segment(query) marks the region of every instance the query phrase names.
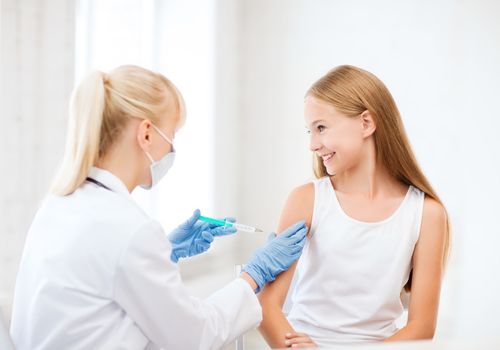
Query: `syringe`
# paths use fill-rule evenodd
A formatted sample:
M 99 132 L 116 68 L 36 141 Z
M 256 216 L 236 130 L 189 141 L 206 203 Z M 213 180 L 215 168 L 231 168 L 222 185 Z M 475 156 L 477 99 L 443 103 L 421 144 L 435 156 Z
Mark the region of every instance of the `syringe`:
M 238 230 L 246 232 L 263 232 L 262 230 L 254 227 L 238 223 L 231 222 L 226 220 L 220 220 L 204 216 L 199 216 L 199 220 L 213 224 L 226 227 L 233 227 L 237 229 Z

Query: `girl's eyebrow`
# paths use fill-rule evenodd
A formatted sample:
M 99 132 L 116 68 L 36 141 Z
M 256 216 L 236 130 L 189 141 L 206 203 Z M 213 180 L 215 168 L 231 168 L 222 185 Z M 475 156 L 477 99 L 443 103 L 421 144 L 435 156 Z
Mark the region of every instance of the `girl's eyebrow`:
M 321 120 L 317 120 L 312 123 L 311 126 L 315 126 L 313 125 L 317 124 L 321 122 L 325 122 L 325 120 L 319 119 Z
M 322 119 L 318 119 L 320 120 L 317 120 L 310 124 L 310 126 L 311 128 L 315 126 L 315 125 L 319 123 L 326 122 L 326 121 Z M 309 129 L 309 126 L 307 125 L 304 126 L 306 127 L 304 128 Z

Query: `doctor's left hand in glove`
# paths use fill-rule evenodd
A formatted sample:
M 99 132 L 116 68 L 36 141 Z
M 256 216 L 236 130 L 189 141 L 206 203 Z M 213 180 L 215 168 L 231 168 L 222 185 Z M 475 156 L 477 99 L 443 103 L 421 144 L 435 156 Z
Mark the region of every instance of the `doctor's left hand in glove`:
M 273 238 L 251 258 L 241 276 L 203 300 L 191 295 L 182 282 L 177 263 L 179 259 L 199 254 L 209 249 L 215 237 L 235 233 L 234 229 L 212 226 L 198 221 L 199 211 L 166 237 L 162 227 L 137 205 L 130 194 L 136 187 L 151 188 L 159 182 L 172 166 L 175 158 L 174 136 L 185 121 L 185 108 L 182 96 L 174 84 L 161 74 L 135 66 L 121 66 L 108 73 L 94 71 L 75 88 L 71 100 L 65 154 L 50 192 L 36 214 L 28 233 L 18 272 L 14 296 L 10 333 L 17 349 L 184 349 L 220 349 L 240 335 L 257 326 L 262 318 L 262 311 L 255 293 L 299 258 L 306 239 L 307 229 L 303 221 L 291 226 L 281 235 Z

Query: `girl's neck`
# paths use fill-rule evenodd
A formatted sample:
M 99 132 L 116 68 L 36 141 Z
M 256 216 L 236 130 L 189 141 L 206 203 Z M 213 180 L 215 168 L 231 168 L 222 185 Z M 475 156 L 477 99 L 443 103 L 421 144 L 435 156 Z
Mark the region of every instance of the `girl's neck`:
M 407 187 L 395 179 L 384 166 L 377 164 L 376 159 L 375 152 L 367 152 L 365 157 L 361 159 L 357 166 L 351 168 L 330 178 L 336 190 L 347 194 L 358 195 L 368 199 L 374 199 L 380 196 L 393 195 L 399 195 L 406 192 Z
M 373 199 L 381 194 L 389 191 L 394 188 L 397 181 L 391 177 L 385 169 L 378 168 L 372 169 L 358 169 L 354 168 L 332 177 L 332 181 L 336 190 L 348 194 L 360 195 L 369 199 Z

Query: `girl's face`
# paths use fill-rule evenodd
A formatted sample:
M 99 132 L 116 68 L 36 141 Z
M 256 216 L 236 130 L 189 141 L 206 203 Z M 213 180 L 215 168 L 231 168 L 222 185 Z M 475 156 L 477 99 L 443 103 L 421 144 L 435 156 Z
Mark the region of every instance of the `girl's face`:
M 310 149 L 321 157 L 329 175 L 335 175 L 350 169 L 356 166 L 360 162 L 363 152 L 364 141 L 366 136 L 366 129 L 362 115 L 355 117 L 349 117 L 339 112 L 330 104 L 321 100 L 311 96 L 307 96 L 305 100 L 305 107 L 304 111 L 306 126 L 310 135 Z

